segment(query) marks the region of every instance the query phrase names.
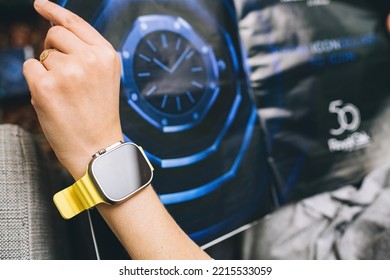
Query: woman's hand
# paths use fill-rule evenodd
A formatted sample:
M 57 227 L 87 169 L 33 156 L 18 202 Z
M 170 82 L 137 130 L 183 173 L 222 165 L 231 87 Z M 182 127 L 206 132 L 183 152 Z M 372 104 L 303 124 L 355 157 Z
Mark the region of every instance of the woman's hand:
M 123 139 L 121 131 L 119 116 L 120 62 L 118 55 L 111 45 L 92 27 L 80 17 L 61 7 L 46 0 L 42 1 L 35 1 L 34 6 L 38 13 L 55 24 L 48 32 L 44 45 L 45 49 L 55 48 L 42 63 L 34 59 L 26 61 L 23 68 L 32 96 L 32 103 L 36 111 L 43 130 L 50 144 L 59 160 L 70 172 L 76 180 L 84 174 L 92 155 L 97 151 Z

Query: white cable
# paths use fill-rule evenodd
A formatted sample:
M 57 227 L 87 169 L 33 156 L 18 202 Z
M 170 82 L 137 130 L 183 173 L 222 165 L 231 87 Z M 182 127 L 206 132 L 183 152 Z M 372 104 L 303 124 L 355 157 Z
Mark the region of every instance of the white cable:
M 87 210 L 89 222 L 92 236 L 93 241 L 96 254 L 97 260 L 100 260 L 100 258 L 97 242 L 95 236 L 94 230 L 91 217 L 90 212 L 91 211 Z

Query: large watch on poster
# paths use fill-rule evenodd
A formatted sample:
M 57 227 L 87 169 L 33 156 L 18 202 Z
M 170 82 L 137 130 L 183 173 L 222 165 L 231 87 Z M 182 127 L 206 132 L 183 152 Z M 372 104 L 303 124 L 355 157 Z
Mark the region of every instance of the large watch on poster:
M 132 29 L 125 41 L 121 50 L 123 65 L 123 77 L 128 103 L 152 125 L 166 132 L 175 132 L 188 129 L 200 122 L 213 104 L 219 92 L 218 81 L 218 68 L 217 61 L 212 49 L 193 29 L 189 23 L 182 18 L 166 15 L 146 15 L 140 17 L 135 21 Z

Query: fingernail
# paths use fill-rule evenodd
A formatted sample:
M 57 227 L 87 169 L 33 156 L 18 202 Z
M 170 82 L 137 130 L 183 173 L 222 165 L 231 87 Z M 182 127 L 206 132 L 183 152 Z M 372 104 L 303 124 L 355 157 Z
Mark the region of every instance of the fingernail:
M 35 0 L 35 5 L 38 6 L 42 6 L 47 2 L 49 1 L 47 0 Z

